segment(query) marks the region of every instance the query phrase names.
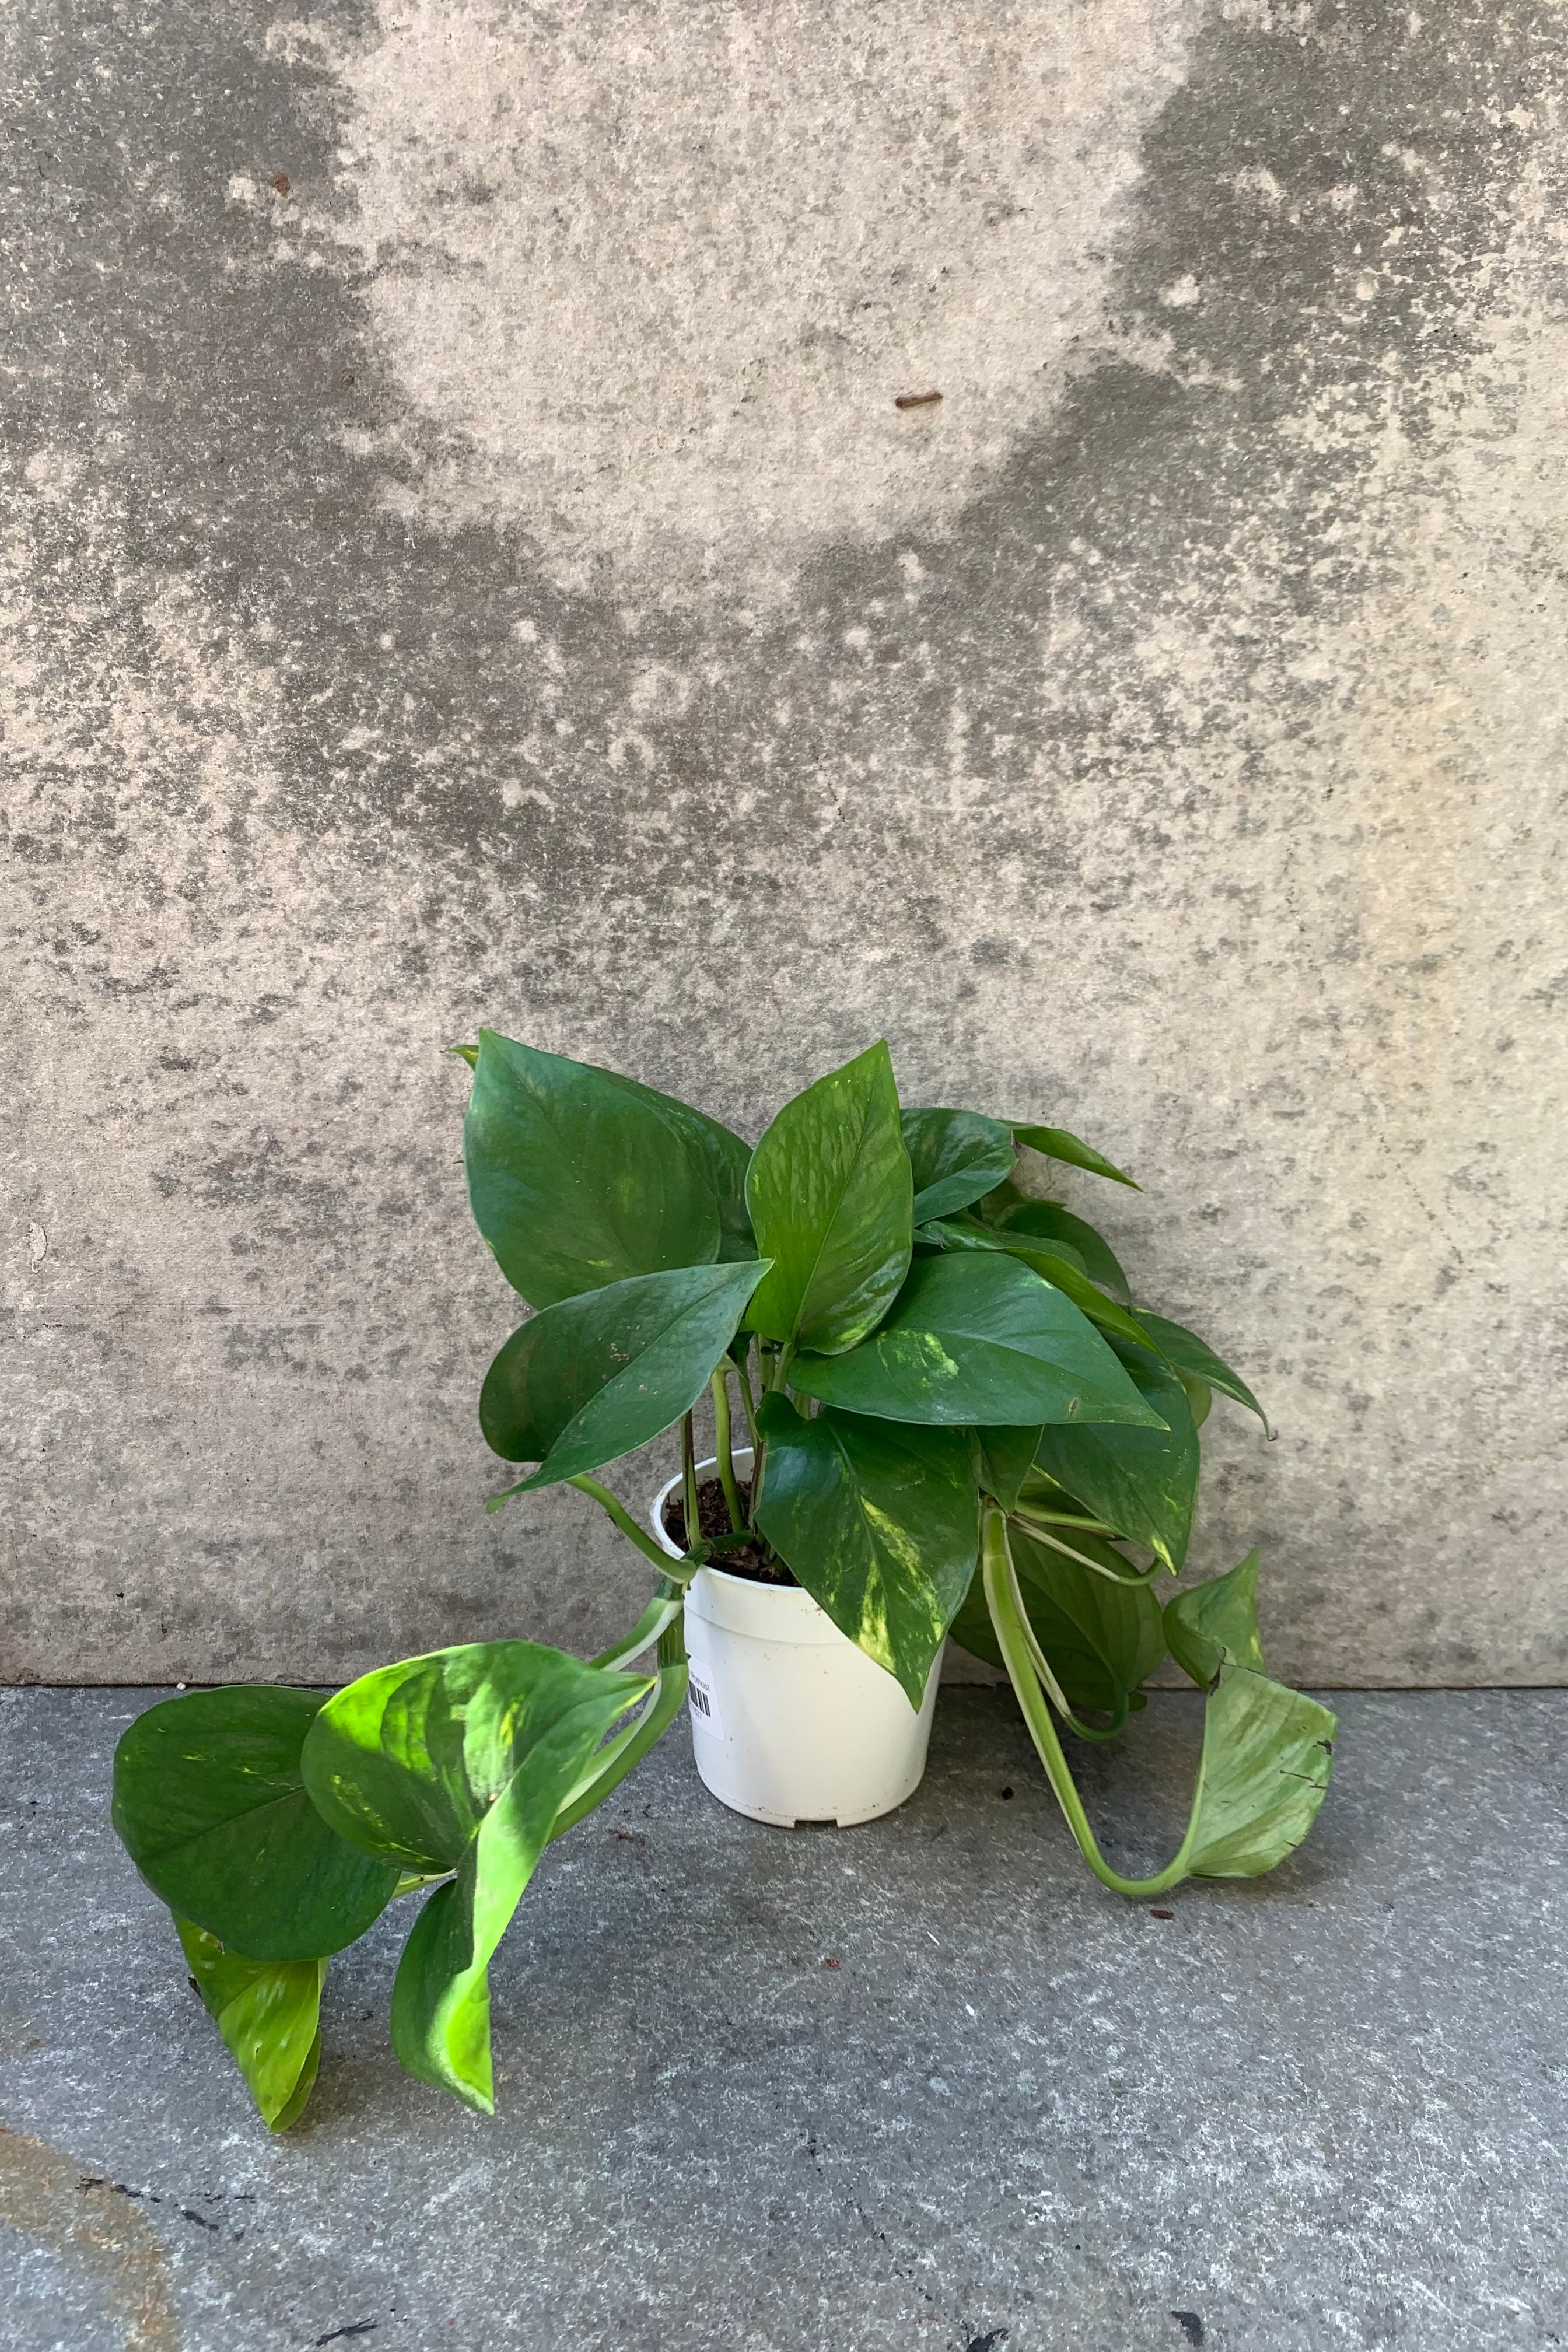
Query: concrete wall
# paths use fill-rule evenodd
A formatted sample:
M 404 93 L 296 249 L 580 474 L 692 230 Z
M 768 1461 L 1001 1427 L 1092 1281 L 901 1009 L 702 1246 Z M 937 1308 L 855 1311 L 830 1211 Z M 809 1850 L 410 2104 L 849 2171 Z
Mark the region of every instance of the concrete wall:
M 506 1631 L 595 1643 L 644 1584 L 574 1495 L 486 1517 L 476 1389 L 510 1297 L 466 1221 L 458 1149 L 465 1074 L 441 1050 L 482 1020 L 691 1095 L 751 1133 L 804 1080 L 886 1032 L 908 1097 L 1047 1117 L 1084 1130 L 1144 1179 L 1143 1198 L 1077 1181 L 1164 1308 L 1206 1331 L 1250 1373 L 1280 1426 L 1272 1447 L 1222 1406 L 1198 1563 L 1268 1546 L 1276 1664 L 1321 1682 L 1558 1681 L 1563 1675 L 1563 832 L 1568 350 L 1561 7 L 1530 1 L 833 0 L 330 5 L 303 19 L 252 0 L 22 0 L 6 14 L 5 653 L 6 1673 L 22 1680 L 331 1676 L 433 1643 Z

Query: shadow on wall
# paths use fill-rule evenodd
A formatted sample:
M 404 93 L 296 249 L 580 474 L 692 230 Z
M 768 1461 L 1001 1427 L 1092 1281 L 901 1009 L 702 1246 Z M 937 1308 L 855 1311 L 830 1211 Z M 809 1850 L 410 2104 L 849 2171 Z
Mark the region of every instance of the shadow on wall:
M 610 929 L 637 911 L 639 965 L 686 940 L 672 902 L 697 903 L 721 947 L 824 902 L 840 917 L 871 898 L 890 954 L 967 953 L 976 970 L 957 997 L 1033 953 L 1016 901 L 990 934 L 965 887 L 999 860 L 1011 895 L 1089 894 L 1106 915 L 1203 813 L 1172 804 L 1171 761 L 1225 713 L 1265 824 L 1290 824 L 1258 765 L 1272 733 L 1311 709 L 1284 659 L 1364 593 L 1386 551 L 1377 476 L 1391 413 L 1406 442 L 1437 426 L 1455 363 L 1481 348 L 1484 258 L 1517 143 L 1477 120 L 1475 92 L 1540 96 L 1545 26 L 1486 7 L 1447 9 L 1442 40 L 1416 37 L 1405 13 L 1258 6 L 1194 32 L 1181 83 L 1173 10 L 1091 9 L 1109 77 L 1118 40 L 1140 52 L 1110 94 L 1076 98 L 1065 52 L 1026 91 L 1106 145 L 1122 180 L 1141 142 L 1142 177 L 1089 199 L 1093 159 L 1053 158 L 1026 123 L 973 213 L 939 182 L 979 172 L 959 121 L 940 142 L 889 115 L 845 162 L 802 161 L 799 222 L 774 190 L 710 314 L 697 299 L 711 225 L 670 216 L 681 189 L 666 148 L 617 117 L 601 133 L 619 182 L 574 189 L 578 220 L 528 236 L 529 167 L 559 131 L 552 173 L 572 179 L 572 123 L 484 115 L 485 15 L 458 15 L 459 62 L 423 97 L 428 10 L 378 43 L 360 11 L 324 12 L 347 82 L 249 6 L 170 16 L 155 43 L 92 25 L 110 81 L 83 82 L 69 45 L 42 42 L 32 95 L 53 129 L 37 258 L 70 296 L 25 311 L 21 403 L 35 434 L 41 568 L 51 585 L 58 758 L 79 816 L 115 835 L 126 677 L 186 698 L 181 761 L 136 778 L 243 866 L 252 828 L 352 835 L 372 859 L 416 834 L 431 859 L 426 922 L 460 929 L 474 862 L 536 910 L 539 961 L 475 981 L 540 1004 L 636 990 Z M 953 293 L 879 306 L 907 343 L 816 310 L 807 277 L 764 320 L 795 342 L 755 356 L 779 403 L 865 386 L 871 509 L 812 434 L 763 436 L 759 470 L 785 504 L 792 460 L 821 472 L 780 528 L 797 565 L 787 607 L 740 605 L 663 500 L 696 480 L 720 550 L 732 538 L 721 357 L 744 321 L 745 273 L 804 256 L 864 308 L 858 279 L 831 269 L 866 183 L 913 154 L 939 181 L 876 204 L 872 240 L 892 282 L 960 247 Z M 985 248 L 1066 176 L 1089 237 L 1119 227 L 1114 265 L 1035 231 L 1039 347 L 1005 267 L 1005 319 L 989 318 Z M 599 295 L 640 293 L 634 320 L 652 333 L 663 269 L 690 299 L 639 374 L 631 347 L 570 418 L 570 336 Z M 896 37 L 1006 114 L 1019 59 L 996 29 L 964 61 L 918 11 Z M 977 378 L 978 435 L 953 384 L 940 410 L 899 415 L 892 396 L 934 369 Z M 616 482 L 593 534 L 565 512 L 599 441 Z M 552 96 L 604 99 L 569 11 Z M 768 110 L 772 47 L 738 56 L 737 112 Z M 505 373 L 509 329 L 544 387 L 474 389 L 478 361 Z M 1091 850 L 1070 810 L 1111 777 L 1118 803 Z M 359 189 L 394 233 L 375 260 L 356 246 Z M 40 863 L 80 846 L 46 821 L 21 845 Z M 814 554 L 815 512 L 838 497 L 847 528 Z M 500 257 L 549 264 L 557 283 L 517 283 L 494 258 Z M 399 356 L 452 413 L 412 400 L 388 358 Z M 781 39 L 775 67 L 805 107 L 802 54 Z M 693 180 L 724 203 L 723 139 Z M 566 454 L 504 437 L 542 416 Z M 510 166 L 504 190 L 469 166 L 468 145 Z M 679 413 L 689 337 L 703 405 Z M 224 660 L 247 673 L 247 710 L 224 697 Z

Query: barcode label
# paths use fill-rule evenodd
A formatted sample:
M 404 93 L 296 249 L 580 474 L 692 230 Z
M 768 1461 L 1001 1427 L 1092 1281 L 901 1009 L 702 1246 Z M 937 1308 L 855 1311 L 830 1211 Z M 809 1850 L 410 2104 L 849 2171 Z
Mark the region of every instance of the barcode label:
M 689 1661 L 689 1704 L 694 1729 L 721 1741 L 725 1737 L 722 1718 L 711 1675 L 708 1668 L 695 1661 Z

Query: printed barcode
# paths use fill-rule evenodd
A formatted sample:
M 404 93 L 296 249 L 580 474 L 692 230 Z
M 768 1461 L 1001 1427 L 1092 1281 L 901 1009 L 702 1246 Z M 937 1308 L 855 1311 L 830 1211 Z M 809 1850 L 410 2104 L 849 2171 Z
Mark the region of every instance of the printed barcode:
M 693 1729 L 722 1744 L 726 1735 L 721 1708 L 710 1674 L 706 1666 L 694 1659 L 689 1661 L 689 1699 Z

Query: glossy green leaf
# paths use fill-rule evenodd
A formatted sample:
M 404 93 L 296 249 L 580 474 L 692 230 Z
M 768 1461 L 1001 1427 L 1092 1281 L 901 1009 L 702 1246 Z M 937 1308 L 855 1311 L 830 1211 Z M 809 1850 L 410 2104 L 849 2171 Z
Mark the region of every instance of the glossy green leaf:
M 616 1081 L 626 1093 L 652 1108 L 682 1141 L 715 1200 L 721 1222 L 720 1261 L 729 1263 L 752 1261 L 759 1255 L 745 1202 L 745 1181 L 752 1148 L 728 1129 L 694 1107 L 623 1076 Z
M 1337 1718 L 1322 1705 L 1268 1678 L 1257 1622 L 1258 1552 L 1254 1549 L 1233 1570 L 1178 1593 L 1164 1609 L 1164 1633 L 1171 1657 L 1208 1693 L 1189 1869 L 1196 1875 L 1250 1877 L 1270 1869 L 1303 1839 L 1317 1812 L 1331 1774 Z
M 1070 1706 L 1121 1715 L 1165 1653 L 1162 1611 L 1147 1586 L 1110 1580 L 1132 1574 L 1131 1564 L 1108 1543 L 1076 1530 L 1062 1533 L 1075 1549 L 1110 1571 L 1103 1575 L 1014 1528 L 1008 1538 L 1026 1615 Z M 954 1640 L 997 1666 L 1004 1664 L 978 1574 L 952 1628 Z
M 918 1108 L 901 1112 L 901 1133 L 910 1159 L 914 1187 L 913 1218 L 916 1226 L 969 1206 L 1011 1176 L 1016 1156 L 1010 1129 L 1004 1123 L 972 1112 Z
M 1181 1569 L 1189 1544 L 1200 1472 L 1199 1444 L 1184 1389 L 1171 1369 L 1149 1350 L 1120 1345 L 1115 1350 L 1139 1392 L 1167 1426 L 1158 1429 L 1092 1425 L 1045 1428 L 1035 1457 L 1040 1468 L 1124 1538 L 1146 1546 L 1173 1570 Z
M 1258 1626 L 1256 1606 L 1260 1556 L 1255 1548 L 1233 1570 L 1176 1594 L 1165 1606 L 1165 1633 L 1170 1654 L 1194 1681 L 1205 1689 L 1212 1685 L 1225 1658 L 1261 1675 L 1267 1671 Z
M 320 1692 L 267 1685 L 191 1692 L 159 1703 L 136 1718 L 117 1745 L 114 1767 L 112 1822 L 139 1872 L 172 1910 L 258 1962 L 315 1961 L 353 1942 L 378 1916 L 395 1893 L 397 1874 L 344 1843 L 315 1810 L 302 1781 L 301 1746 L 323 1703 Z
M 966 1437 L 959 1431 L 907 1428 L 829 1410 L 808 1421 L 777 1394 L 763 1399 L 758 1420 L 768 1444 L 766 1478 L 757 1524 L 798 1580 L 841 1631 L 898 1680 L 915 1708 L 921 1704 L 932 1664 L 968 1587 L 979 1548 L 980 1506 Z
M 1047 1244 L 1041 1237 L 999 1230 L 993 1237 L 993 1244 L 1019 1255 L 1026 1264 L 1034 1264 L 1037 1258 L 1037 1271 L 1053 1261 L 1058 1262 L 1087 1284 L 1088 1269 L 1080 1254 L 1069 1244 L 1054 1240 Z M 1108 1306 L 1116 1303 L 1107 1299 L 1096 1302 Z M 1053 1278 L 1047 1273 L 1042 1278 Z
M 1107 1296 L 1090 1281 L 1082 1257 L 1071 1244 L 1051 1241 L 1014 1226 L 1008 1212 L 1004 1222 L 990 1227 L 970 1218 L 936 1220 L 921 1229 L 921 1238 L 932 1240 L 952 1252 L 1004 1252 L 1059 1289 L 1084 1315 L 1118 1338 L 1148 1346 L 1148 1333 L 1130 1310 Z
M 912 1179 L 888 1048 L 882 1042 L 817 1082 L 784 1107 L 758 1143 L 746 1178 L 747 1201 L 760 1253 L 773 1259 L 773 1270 L 758 1289 L 747 1320 L 763 1337 L 830 1354 L 850 1348 L 876 1326 L 897 1294 L 910 1264 L 912 1244 Z
M 1155 1426 L 1159 1423 L 1103 1339 L 1064 1295 L 1003 1252 L 920 1258 L 883 1326 L 852 1352 L 834 1358 L 797 1356 L 789 1380 L 798 1391 L 854 1412 L 923 1424 L 973 1425 L 1105 1421 Z
M 1092 1226 L 1055 1202 L 1030 1201 L 1004 1209 L 996 1222 L 1003 1234 L 1026 1235 L 1070 1249 L 1090 1280 L 1110 1289 L 1125 1304 L 1130 1303 L 1130 1289 L 1125 1274 L 1109 1244 Z
M 1268 1428 L 1267 1415 L 1249 1388 L 1204 1341 L 1180 1325 L 1140 1308 L 1140 1318 L 1157 1348 L 1178 1371 L 1195 1379 L 1247 1407 Z
M 1020 1426 L 993 1425 L 971 1431 L 979 1485 L 1006 1510 L 1012 1509 L 1029 1475 L 1043 1431 L 1039 1424 L 1032 1423 Z
M 1205 1732 L 1188 1870 L 1196 1876 L 1248 1877 L 1268 1872 L 1300 1843 L 1312 1824 L 1329 1782 L 1337 1721 L 1328 1707 L 1226 1657 L 1205 1706 Z
M 1068 1131 L 1041 1125 L 1013 1124 L 1015 1140 L 1053 1160 L 1112 1180 L 1136 1190 L 1141 1187 L 1099 1151 Z
M 273 2131 L 286 2130 L 304 2109 L 316 2078 L 321 2053 L 320 2001 L 327 1964 L 325 1959 L 260 1962 L 239 1956 L 204 1928 L 176 1916 L 175 1924 L 187 1965 L 203 2000 L 242 2073 L 263 2118 Z
M 537 1461 L 539 1468 L 509 1493 L 522 1493 L 592 1471 L 659 1434 L 694 1405 L 730 1344 L 748 1299 L 765 1268 L 757 1261 L 748 1265 L 710 1265 L 628 1279 L 548 1307 L 516 1331 L 493 1360 L 481 1391 L 479 1422 L 489 1445 L 508 1461 Z
M 704 1164 L 668 1118 L 668 1100 L 596 1067 L 536 1050 L 481 1029 L 474 1082 L 465 1123 L 465 1157 L 472 1213 L 509 1281 L 537 1308 L 638 1275 L 712 1263 L 720 1254 L 721 1223 L 719 1202 Z
M 1040 1277 L 1053 1284 L 1098 1326 L 1119 1339 L 1140 1345 L 1147 1344 L 1147 1335 L 1140 1319 L 1090 1282 L 1080 1265 L 1062 1255 L 1067 1245 L 1052 1246 L 1037 1245 L 1032 1236 L 1001 1236 L 1005 1247 Z
M 1186 1395 L 1195 1426 L 1201 1430 L 1212 1411 L 1213 1392 L 1207 1382 L 1176 1366 L 1176 1372 Z
M 407 2070 L 485 2112 L 493 2111 L 488 1966 L 561 1811 L 612 1725 L 656 1686 L 651 1678 L 606 1673 L 552 1649 L 519 1641 L 460 1646 L 384 1668 L 350 1685 L 324 1706 L 307 1740 L 302 1764 L 308 1788 L 325 1818 L 357 1848 L 403 1870 L 456 1873 L 428 1897 L 405 1947 L 393 1993 L 394 2049 Z

